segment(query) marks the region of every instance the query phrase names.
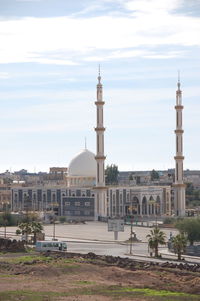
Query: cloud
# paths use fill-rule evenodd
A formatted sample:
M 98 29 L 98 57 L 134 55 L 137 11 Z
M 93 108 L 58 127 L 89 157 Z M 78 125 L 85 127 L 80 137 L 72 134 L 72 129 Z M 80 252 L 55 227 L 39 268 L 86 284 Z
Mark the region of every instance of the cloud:
M 108 59 L 114 59 L 135 57 L 158 58 L 166 59 L 175 57 L 180 53 L 176 53 L 176 47 L 179 46 L 179 52 L 185 51 L 185 47 L 192 46 L 200 46 L 199 32 L 200 30 L 200 19 L 191 16 L 181 15 L 171 11 L 176 9 L 180 5 L 181 1 L 169 0 L 164 1 L 152 0 L 149 1 L 145 0 L 138 1 L 137 0 L 124 2 L 124 6 L 130 13 L 130 15 L 124 16 L 115 16 L 110 15 L 87 17 L 82 18 L 76 17 L 31 18 L 27 18 L 12 20 L 0 20 L 0 36 L 1 40 L 0 59 L 0 63 L 36 62 L 42 64 L 74 65 L 79 64 L 85 61 L 100 61 Z M 160 46 L 168 46 L 174 47 L 169 54 L 167 50 L 160 53 Z M 152 53 L 152 47 L 153 45 L 156 53 Z M 138 13 L 132 15 L 133 11 Z M 98 52 L 102 51 L 103 55 Z
M 10 77 L 9 73 L 5 72 L 0 72 L 0 79 L 9 79 Z
M 166 0 L 162 1 L 158 0 L 132 0 L 124 3 L 125 8 L 132 11 L 142 12 L 149 13 L 168 12 L 175 10 L 181 6 L 183 2 L 182 0 Z

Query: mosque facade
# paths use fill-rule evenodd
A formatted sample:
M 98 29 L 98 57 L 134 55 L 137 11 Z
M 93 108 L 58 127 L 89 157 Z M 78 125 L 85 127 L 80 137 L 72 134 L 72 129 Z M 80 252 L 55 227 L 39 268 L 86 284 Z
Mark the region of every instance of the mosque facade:
M 65 216 L 69 220 L 105 220 L 110 217 L 113 218 L 124 218 L 132 214 L 138 216 L 143 217 L 167 215 L 171 215 L 172 210 L 171 205 L 171 186 L 112 186 L 105 186 L 105 169 L 104 138 L 105 126 L 104 128 L 103 109 L 105 103 L 103 100 L 103 89 L 99 73 L 97 87 L 97 98 L 95 103 L 97 112 L 97 123 L 95 128 L 96 136 L 96 155 L 86 148 L 83 150 L 72 159 L 68 167 L 68 171 L 65 185 L 25 187 L 16 187 L 12 189 L 12 210 L 17 212 L 24 211 L 28 208 L 30 210 L 44 212 L 52 212 L 59 216 Z M 184 185 L 182 181 L 182 174 L 180 170 L 183 161 L 181 141 L 182 141 L 182 105 L 180 102 L 180 92 L 178 92 L 178 103 L 176 104 L 177 116 L 177 128 L 175 132 L 177 136 L 177 153 L 175 158 L 177 171 L 176 181 L 174 186 L 176 198 L 177 212 L 181 206 L 180 212 L 182 216 L 184 212 Z M 180 195 L 183 195 L 180 201 Z

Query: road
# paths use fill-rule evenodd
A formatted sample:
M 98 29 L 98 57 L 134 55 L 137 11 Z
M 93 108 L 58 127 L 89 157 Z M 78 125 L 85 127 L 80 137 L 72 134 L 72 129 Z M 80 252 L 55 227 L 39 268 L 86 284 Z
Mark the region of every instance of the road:
M 130 236 L 130 226 L 126 225 L 123 232 L 119 232 L 119 241 L 114 241 L 114 232 L 108 232 L 107 225 L 106 223 L 98 222 L 88 222 L 85 224 L 56 224 L 56 238 L 59 240 L 63 240 L 68 242 L 68 249 L 70 252 L 87 253 L 91 252 L 95 253 L 99 255 L 110 255 L 124 257 L 130 256 L 139 259 L 146 259 L 148 255 L 147 235 L 152 228 L 134 226 L 133 229 L 137 236 L 137 238 L 141 240 L 141 242 L 133 243 L 132 254 L 134 255 L 130 255 L 130 245 L 126 243 Z M 53 232 L 53 225 L 44 225 L 45 236 L 47 240 L 51 240 Z M 161 256 L 167 260 L 170 258 L 176 259 L 176 255 L 170 255 L 166 248 L 160 248 Z M 7 227 L 7 236 L 13 238 L 19 239 L 19 237 L 14 236 L 16 231 L 17 227 Z M 162 229 L 165 233 L 168 239 L 171 234 L 176 236 L 177 230 L 173 229 Z M 200 263 L 200 258 L 186 257 L 187 261 Z M 4 236 L 4 230 L 2 227 L 1 232 L 1 236 Z M 147 259 L 154 261 L 153 257 Z

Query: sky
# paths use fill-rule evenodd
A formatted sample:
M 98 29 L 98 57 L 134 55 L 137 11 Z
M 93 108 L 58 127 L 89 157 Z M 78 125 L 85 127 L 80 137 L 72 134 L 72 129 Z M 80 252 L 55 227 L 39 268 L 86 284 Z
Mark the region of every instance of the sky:
M 84 148 L 86 136 L 88 150 L 96 152 L 96 134 L 94 130 L 96 123 L 96 109 L 95 104 L 98 67 L 100 63 L 105 104 L 104 109 L 106 164 L 117 164 L 120 170 L 159 170 L 174 168 L 175 142 L 175 98 L 177 86 L 177 74 L 180 69 L 181 85 L 184 109 L 183 113 L 185 169 L 200 169 L 199 151 L 200 147 L 199 131 L 200 127 L 200 36 L 200 0 L 36 0 L 0 0 L 0 142 L 0 172 L 7 170 L 15 171 L 24 168 L 31 172 L 46 171 L 53 166 L 67 167 L 74 156 Z

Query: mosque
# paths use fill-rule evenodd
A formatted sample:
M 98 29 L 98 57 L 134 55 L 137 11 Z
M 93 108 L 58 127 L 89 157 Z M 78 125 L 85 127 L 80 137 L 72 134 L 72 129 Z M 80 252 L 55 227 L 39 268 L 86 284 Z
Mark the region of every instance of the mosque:
M 100 220 L 105 221 L 109 218 L 124 218 L 129 215 L 133 214 L 142 218 L 151 216 L 170 215 L 172 211 L 171 204 L 171 192 L 172 188 L 169 186 L 125 186 L 105 186 L 105 170 L 104 135 L 105 129 L 104 125 L 103 110 L 105 102 L 103 100 L 103 87 L 101 81 L 101 76 L 99 71 L 97 87 L 97 97 L 95 102 L 97 115 L 96 125 L 95 129 L 96 135 L 96 154 L 89 151 L 86 147 L 72 159 L 68 166 L 68 172 L 66 178 L 66 183 L 61 185 L 47 186 L 16 187 L 12 189 L 12 210 L 16 212 L 25 211 L 28 206 L 32 211 L 51 212 L 59 216 L 66 216 L 67 220 Z M 178 89 L 176 93 L 176 107 L 175 105 L 177 119 L 175 132 L 176 136 L 176 154 L 175 158 L 176 164 L 176 179 L 174 184 L 175 206 L 175 213 L 181 216 L 185 214 L 185 186 L 183 182 L 183 168 L 182 141 L 182 109 L 180 83 L 178 81 Z

